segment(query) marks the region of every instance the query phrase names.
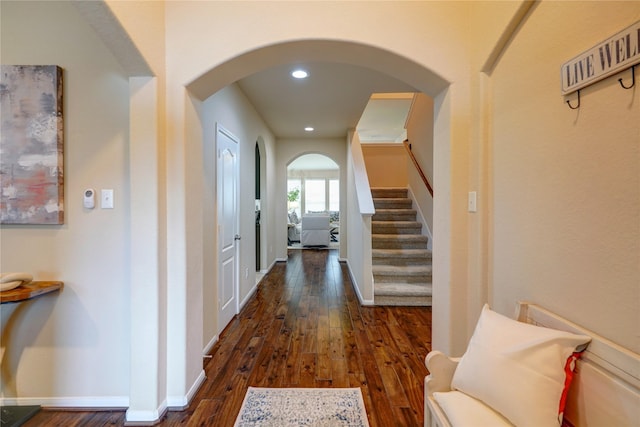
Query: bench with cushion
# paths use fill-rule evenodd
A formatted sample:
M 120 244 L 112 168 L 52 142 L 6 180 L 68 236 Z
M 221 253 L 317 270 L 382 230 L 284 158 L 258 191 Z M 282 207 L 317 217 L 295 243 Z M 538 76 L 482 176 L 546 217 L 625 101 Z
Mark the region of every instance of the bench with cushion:
M 515 426 L 519 427 L 570 426 L 580 427 L 619 426 L 640 426 L 640 356 L 537 305 L 519 302 L 517 321 L 507 318 L 484 307 L 466 351 L 462 358 L 451 358 L 438 351 L 429 352 L 425 362 L 430 373 L 425 379 L 425 427 Z

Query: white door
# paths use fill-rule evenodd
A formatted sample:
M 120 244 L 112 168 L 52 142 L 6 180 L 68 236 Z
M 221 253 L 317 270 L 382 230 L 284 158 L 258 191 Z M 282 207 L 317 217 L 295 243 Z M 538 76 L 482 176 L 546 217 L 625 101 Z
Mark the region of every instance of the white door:
M 238 233 L 238 199 L 237 194 L 239 161 L 238 160 L 238 143 L 236 138 L 221 126 L 217 125 L 216 133 L 217 169 L 218 245 L 218 322 L 219 332 L 223 330 L 238 312 L 238 275 L 237 256 L 240 237 Z

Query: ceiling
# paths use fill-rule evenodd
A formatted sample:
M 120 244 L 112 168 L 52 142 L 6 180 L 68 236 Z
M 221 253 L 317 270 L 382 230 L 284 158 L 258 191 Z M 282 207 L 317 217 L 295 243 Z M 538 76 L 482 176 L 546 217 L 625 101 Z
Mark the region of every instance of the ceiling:
M 348 130 L 358 128 L 363 140 L 380 141 L 395 141 L 398 137 L 398 126 L 403 130 L 407 109 L 410 104 L 405 97 L 386 99 L 382 97 L 369 101 L 372 94 L 416 92 L 416 89 L 392 77 L 367 68 L 342 63 L 315 62 L 302 64 L 291 64 L 270 68 L 237 81 L 239 86 L 277 138 L 346 138 Z M 310 75 L 305 79 L 293 79 L 290 74 L 296 68 L 304 68 Z M 308 126 L 314 127 L 314 132 L 307 132 L 303 129 Z M 358 124 L 368 103 L 367 113 Z

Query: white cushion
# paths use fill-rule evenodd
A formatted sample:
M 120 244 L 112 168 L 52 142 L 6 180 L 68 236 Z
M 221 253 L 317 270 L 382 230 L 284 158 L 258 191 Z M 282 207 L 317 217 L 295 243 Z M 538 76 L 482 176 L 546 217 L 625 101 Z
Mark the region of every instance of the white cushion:
M 329 225 L 330 223 L 328 214 L 306 214 L 302 216 L 301 225 L 302 223 L 302 230 L 308 229 L 309 230 L 329 230 Z
M 452 379 L 452 388 L 462 391 L 486 403 L 519 427 L 532 427 L 559 426 L 562 422 L 559 409 L 561 397 L 565 384 L 565 365 L 577 348 L 583 349 L 590 339 L 586 336 L 540 327 L 510 319 L 491 310 L 485 304 L 466 352 L 461 359 Z
M 303 228 L 301 232 L 301 244 L 304 246 L 329 246 L 330 240 L 330 234 L 329 230 L 309 230 Z
M 509 421 L 480 401 L 461 392 L 457 391 L 449 392 L 434 392 L 433 397 L 446 415 L 452 427 L 514 427 Z

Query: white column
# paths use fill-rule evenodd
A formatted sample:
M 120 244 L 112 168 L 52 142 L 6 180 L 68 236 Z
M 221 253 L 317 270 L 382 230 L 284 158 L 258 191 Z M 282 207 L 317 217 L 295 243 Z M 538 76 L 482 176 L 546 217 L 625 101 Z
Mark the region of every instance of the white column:
M 131 246 L 131 286 L 130 295 L 131 325 L 130 402 L 126 417 L 128 422 L 152 422 L 158 420 L 166 409 L 166 337 L 167 333 L 166 318 L 166 281 L 161 271 L 163 233 L 161 213 L 160 185 L 162 181 L 159 171 L 160 160 L 158 122 L 158 80 L 152 77 L 131 77 L 130 82 L 130 152 Z

